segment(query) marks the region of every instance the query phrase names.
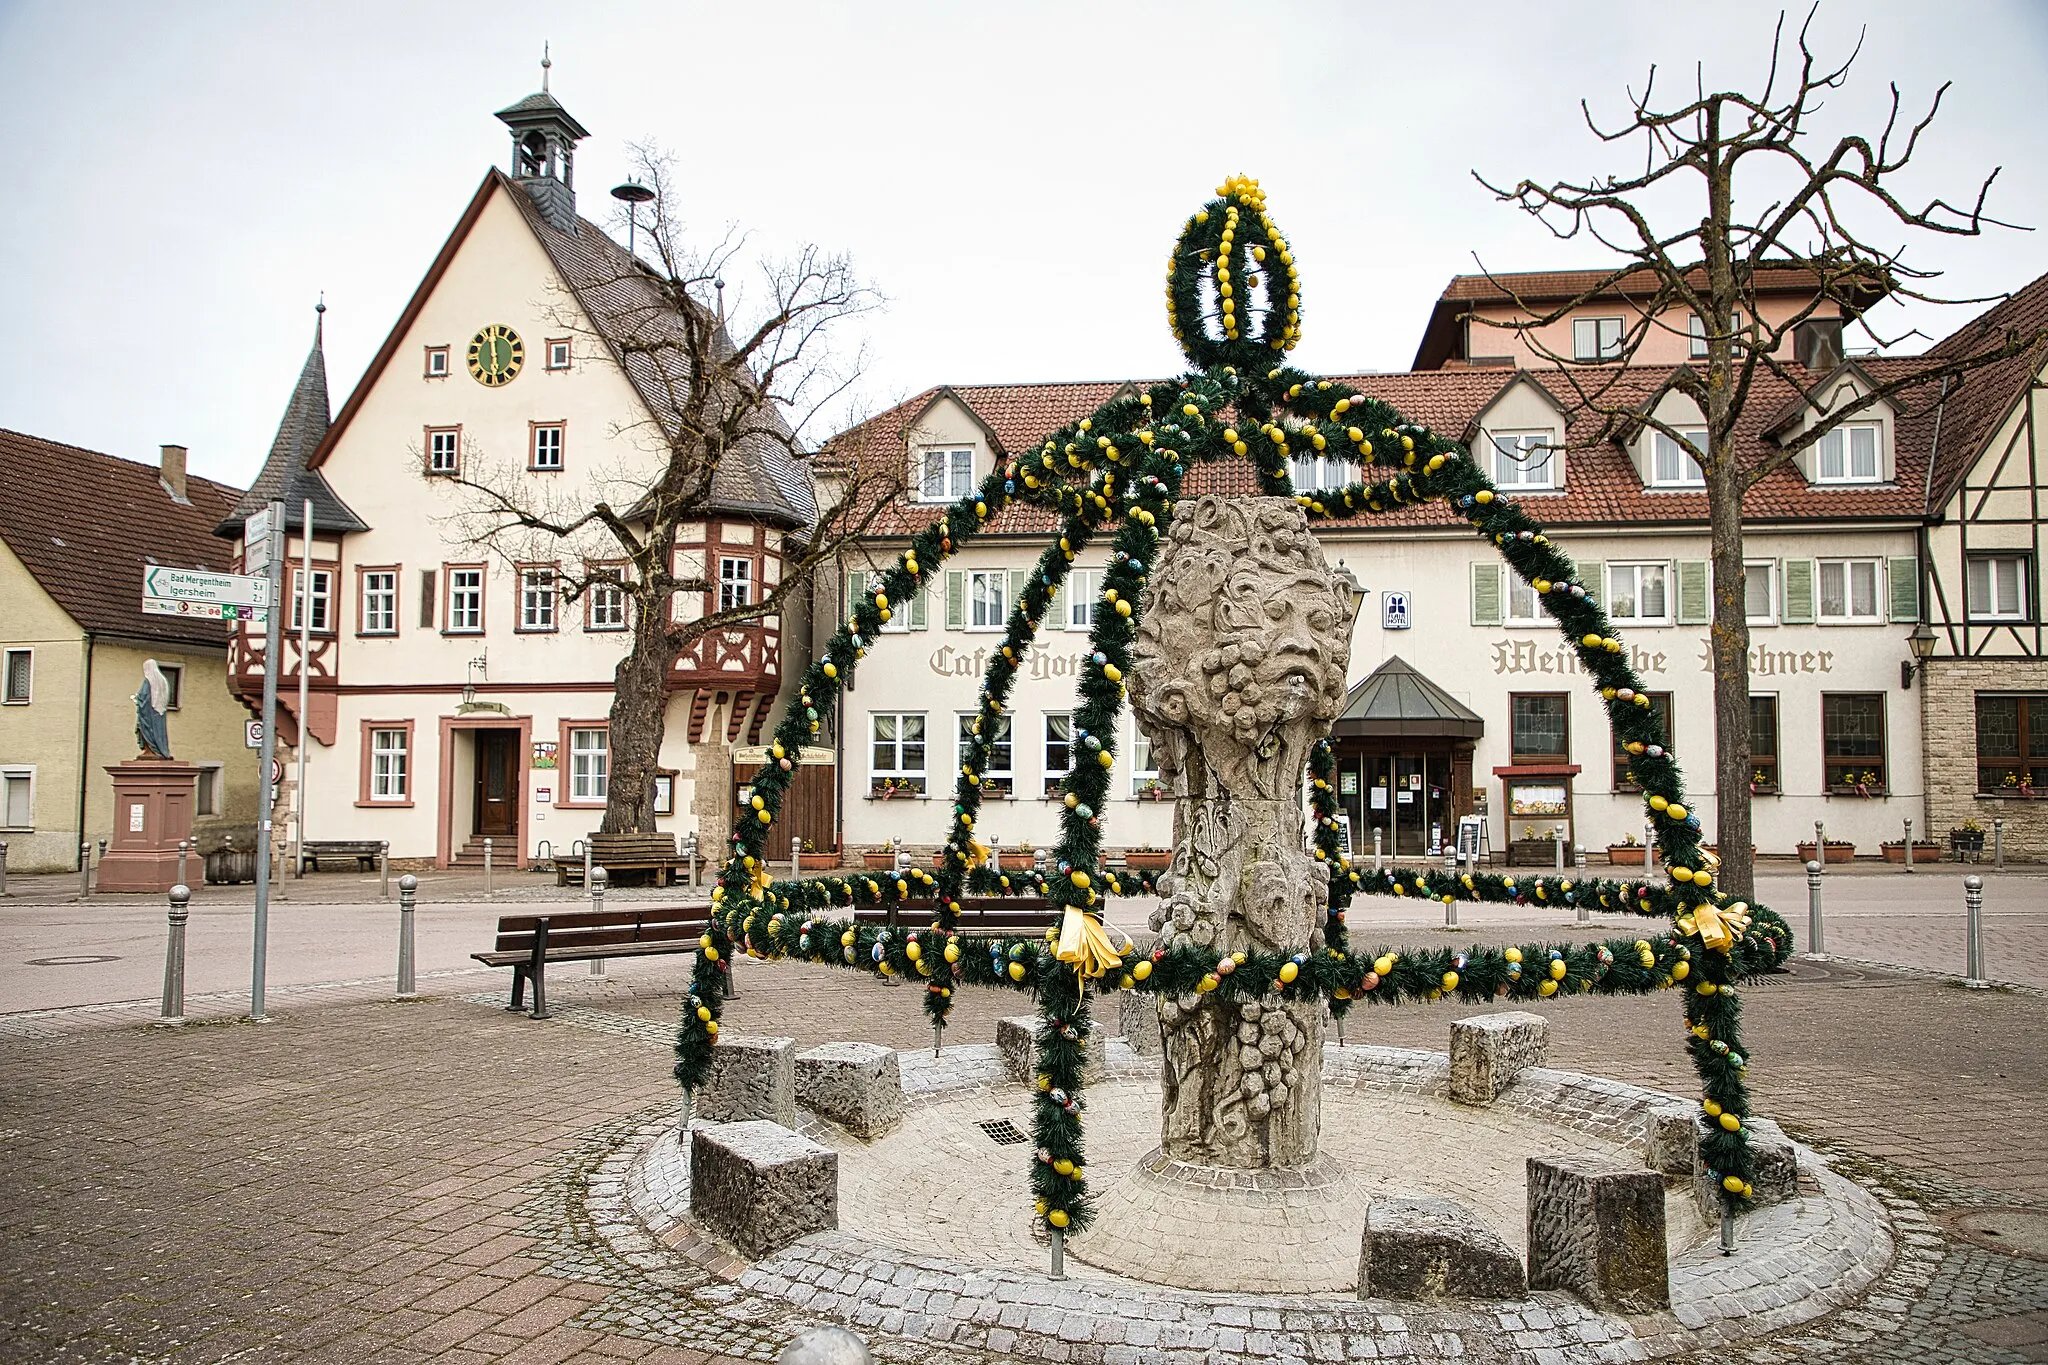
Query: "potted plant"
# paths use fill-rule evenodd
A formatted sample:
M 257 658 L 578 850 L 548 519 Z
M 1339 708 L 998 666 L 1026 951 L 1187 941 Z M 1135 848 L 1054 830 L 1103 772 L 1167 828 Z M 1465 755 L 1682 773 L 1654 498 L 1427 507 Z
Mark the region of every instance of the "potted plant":
M 1854 857 L 1854 841 L 1830 839 L 1826 841 L 1825 863 L 1847 863 Z M 1797 855 L 1802 863 L 1815 861 L 1817 857 L 1816 846 L 1811 840 L 1797 845 Z
M 1751 795 L 1778 795 L 1778 787 L 1774 775 L 1769 771 L 1760 768 L 1754 770 L 1749 785 Z
M 1913 859 L 1916 864 L 1940 861 L 1943 846 L 1937 841 L 1916 839 L 1913 843 Z M 1905 843 L 1903 839 L 1881 842 L 1880 849 L 1885 860 L 1890 863 L 1903 864 L 1905 860 Z
M 862 857 L 863 870 L 876 871 L 894 871 L 896 864 L 896 849 L 885 846 L 880 848 L 864 850 Z
M 807 872 L 832 870 L 839 866 L 840 858 L 838 851 L 831 850 L 819 852 L 811 840 L 805 839 L 802 843 L 798 857 L 799 870 Z
M 1981 856 L 1984 849 L 1985 827 L 1973 817 L 1950 831 L 1950 848 L 1959 861 L 1966 855 L 1974 857 Z
M 1621 843 L 1608 845 L 1607 850 L 1611 865 L 1622 866 L 1645 866 L 1646 850 L 1633 833 L 1625 835 Z
M 1011 849 L 1000 849 L 997 854 L 999 871 L 1028 871 L 1036 866 L 1036 850 L 1032 844 L 1024 842 Z
M 1144 781 L 1137 789 L 1135 794 L 1138 799 L 1156 802 L 1166 799 L 1169 793 L 1165 783 L 1161 779 L 1152 778 Z
M 1157 874 L 1166 871 L 1171 864 L 1173 853 L 1147 846 L 1139 849 L 1127 850 L 1124 856 L 1125 865 L 1135 871 Z
M 1887 792 L 1880 773 L 1870 769 L 1858 770 L 1852 766 L 1838 769 L 1831 769 L 1828 775 L 1828 790 L 1831 795 L 1876 798 L 1885 796 Z

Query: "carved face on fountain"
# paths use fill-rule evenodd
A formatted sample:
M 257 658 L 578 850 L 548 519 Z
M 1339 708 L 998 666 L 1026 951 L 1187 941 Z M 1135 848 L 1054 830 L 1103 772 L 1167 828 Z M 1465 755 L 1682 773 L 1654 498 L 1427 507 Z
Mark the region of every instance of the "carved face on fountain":
M 1157 569 L 1146 589 L 1131 681 L 1131 703 L 1148 730 L 1185 730 L 1196 743 L 1207 766 L 1243 795 L 1277 796 L 1274 783 L 1342 708 L 1349 643 L 1347 606 L 1298 505 L 1281 498 L 1228 499 L 1211 495 L 1179 507 Z M 1241 780 L 1251 768 L 1269 769 L 1247 790 Z

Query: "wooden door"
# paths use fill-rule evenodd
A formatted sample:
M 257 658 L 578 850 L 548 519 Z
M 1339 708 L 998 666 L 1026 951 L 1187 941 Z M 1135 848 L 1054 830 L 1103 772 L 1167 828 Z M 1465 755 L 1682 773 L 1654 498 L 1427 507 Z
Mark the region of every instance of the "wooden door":
M 476 737 L 476 792 L 475 833 L 480 836 L 503 836 L 516 834 L 519 826 L 519 798 L 517 756 L 517 730 L 478 730 Z

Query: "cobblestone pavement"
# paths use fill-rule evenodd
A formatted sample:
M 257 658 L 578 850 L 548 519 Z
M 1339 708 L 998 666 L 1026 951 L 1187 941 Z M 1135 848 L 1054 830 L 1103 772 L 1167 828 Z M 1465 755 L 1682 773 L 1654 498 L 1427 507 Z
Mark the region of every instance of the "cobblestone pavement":
M 91 1028 L 0 1037 L 0 1299 L 0 1359 L 31 1361 L 545 1361 L 627 1359 L 691 1363 L 770 1359 L 790 1321 L 738 1322 L 713 1310 L 729 1288 L 715 1270 L 655 1246 L 627 1258 L 591 1234 L 581 1190 L 633 1123 L 673 1101 L 665 1043 L 684 960 L 621 962 L 604 978 L 563 971 L 549 985 L 563 1019 L 542 1024 L 454 997 L 498 988 L 501 978 L 470 976 L 422 981 L 451 995 L 409 1003 L 343 1003 L 317 990 L 273 1000 L 274 1022 L 144 1030 L 109 1014 Z M 1768 1343 L 1714 1351 L 1715 1360 L 1972 1361 L 2048 1360 L 2048 1265 L 1939 1230 L 1959 1209 L 2048 1203 L 2048 996 L 2032 991 L 1977 992 L 1842 964 L 1798 964 L 1744 997 L 1758 1105 L 1848 1170 L 1925 1209 L 1935 1222 L 1905 1225 L 1909 1251 L 1867 1304 Z M 727 1022 L 739 1031 L 788 1033 L 806 1044 L 851 1036 L 908 1048 L 929 1043 L 916 992 L 817 967 L 746 964 Z M 1693 1089 L 1674 997 L 1552 1002 L 1551 1062 L 1680 1093 Z M 1440 1049 L 1458 1009 L 1360 1010 L 1351 1038 Z M 1020 996 L 963 991 L 952 1038 L 985 1043 Z M 1527 928 L 1466 929 L 1464 937 L 1527 936 Z M 891 1360 L 921 1356 L 880 1342 Z

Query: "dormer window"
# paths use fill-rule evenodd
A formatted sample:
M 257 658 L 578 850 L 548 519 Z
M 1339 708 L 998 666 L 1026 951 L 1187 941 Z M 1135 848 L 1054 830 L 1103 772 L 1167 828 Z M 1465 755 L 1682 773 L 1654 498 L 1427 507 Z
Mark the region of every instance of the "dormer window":
M 1580 318 L 1573 321 L 1574 359 L 1583 362 L 1597 362 L 1618 360 L 1622 357 L 1623 337 L 1623 320 L 1618 317 L 1608 318 Z
M 1691 452 L 1663 432 L 1652 432 L 1651 487 L 1695 488 L 1704 486 L 1703 471 Z M 1684 430 L 1681 434 L 1696 448 L 1704 449 L 1709 442 L 1706 430 Z
M 915 485 L 919 502 L 942 503 L 957 500 L 970 492 L 973 485 L 973 449 L 964 447 L 940 447 L 923 449 L 917 456 Z
M 1881 476 L 1881 431 L 1878 423 L 1845 423 L 1824 434 L 1817 443 L 1816 483 L 1861 483 L 1878 481 Z
M 1490 432 L 1488 436 L 1493 450 L 1492 475 L 1494 482 L 1504 490 L 1552 490 L 1560 487 L 1556 440 L 1551 432 Z

